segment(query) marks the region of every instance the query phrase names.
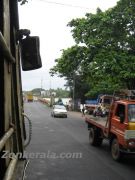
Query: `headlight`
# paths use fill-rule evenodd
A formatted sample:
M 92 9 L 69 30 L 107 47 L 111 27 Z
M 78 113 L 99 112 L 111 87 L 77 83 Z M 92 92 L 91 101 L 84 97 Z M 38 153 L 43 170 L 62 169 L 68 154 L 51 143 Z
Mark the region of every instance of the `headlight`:
M 130 147 L 131 146 L 135 146 L 135 142 L 133 141 L 132 141 L 128 143 Z

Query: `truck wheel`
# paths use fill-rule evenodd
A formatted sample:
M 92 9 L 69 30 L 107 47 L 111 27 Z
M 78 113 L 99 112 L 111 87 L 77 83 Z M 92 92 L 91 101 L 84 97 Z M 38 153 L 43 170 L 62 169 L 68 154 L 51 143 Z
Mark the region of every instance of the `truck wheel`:
M 119 144 L 117 138 L 115 138 L 112 140 L 111 147 L 111 151 L 112 157 L 115 161 L 119 161 L 121 158 L 121 154 Z
M 89 133 L 89 141 L 92 146 L 100 146 L 102 143 L 103 139 L 101 137 L 100 139 L 100 134 L 98 130 L 91 127 Z

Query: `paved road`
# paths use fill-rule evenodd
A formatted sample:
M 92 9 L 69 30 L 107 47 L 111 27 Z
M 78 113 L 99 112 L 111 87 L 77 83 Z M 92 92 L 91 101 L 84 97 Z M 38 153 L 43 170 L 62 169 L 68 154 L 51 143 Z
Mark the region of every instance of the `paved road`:
M 135 180 L 135 157 L 131 156 L 124 159 L 122 163 L 118 163 L 112 160 L 107 142 L 105 141 L 100 149 L 90 146 L 88 142 L 88 133 L 86 125 L 80 113 L 73 112 L 69 112 L 68 118 L 52 118 L 50 115 L 50 109 L 44 105 L 38 102 L 31 103 L 25 103 L 25 113 L 29 116 L 32 121 L 33 129 L 32 140 L 26 152 L 33 153 L 34 158 L 31 157 L 26 172 L 26 179 L 29 180 Z

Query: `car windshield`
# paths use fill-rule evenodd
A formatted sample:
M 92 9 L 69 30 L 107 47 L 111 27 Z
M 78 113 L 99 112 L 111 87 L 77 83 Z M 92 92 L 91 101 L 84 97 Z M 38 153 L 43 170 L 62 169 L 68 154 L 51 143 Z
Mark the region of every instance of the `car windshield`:
M 129 122 L 135 122 L 135 104 L 132 104 L 128 105 L 128 118 Z
M 54 109 L 64 109 L 65 110 L 66 109 L 65 106 L 55 106 Z

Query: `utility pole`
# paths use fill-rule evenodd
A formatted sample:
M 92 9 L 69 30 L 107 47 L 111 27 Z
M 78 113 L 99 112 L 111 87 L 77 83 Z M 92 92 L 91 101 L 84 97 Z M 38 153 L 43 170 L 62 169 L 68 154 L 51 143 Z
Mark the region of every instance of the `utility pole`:
M 53 104 L 52 95 L 51 82 L 51 76 L 50 79 L 50 106 L 51 108 Z
M 75 110 L 75 72 L 73 75 L 73 110 Z
M 41 85 L 40 96 L 43 94 L 41 94 L 42 88 L 43 79 L 41 77 Z

